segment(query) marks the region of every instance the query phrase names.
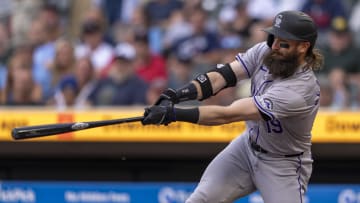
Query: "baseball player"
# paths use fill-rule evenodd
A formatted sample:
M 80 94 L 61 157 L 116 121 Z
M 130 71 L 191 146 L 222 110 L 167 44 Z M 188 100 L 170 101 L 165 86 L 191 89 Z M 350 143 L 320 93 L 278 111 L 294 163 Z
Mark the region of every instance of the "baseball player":
M 307 15 L 298 11 L 285 11 L 276 15 L 272 26 L 263 30 L 269 35 L 267 41 L 255 45 L 243 53 L 237 54 L 234 61 L 217 67 L 210 71 L 197 77 L 186 86 L 177 90 L 167 89 L 159 98 L 155 105 L 145 109 L 143 124 L 168 124 L 175 121 L 181 121 L 195 123 L 202 125 L 220 125 L 238 121 L 246 121 L 247 127 L 243 134 L 232 141 L 208 166 L 195 190 L 185 203 L 229 203 L 258 190 L 266 203 L 304 203 L 304 197 L 312 170 L 311 145 L 311 131 L 319 106 L 320 89 L 313 71 L 321 68 L 323 61 L 323 57 L 314 47 L 317 36 L 317 29 L 312 19 Z M 173 105 L 183 101 L 194 99 L 204 100 L 227 87 L 235 86 L 240 79 L 251 78 L 251 97 L 240 99 L 227 106 L 203 106 L 187 108 L 176 107 Z

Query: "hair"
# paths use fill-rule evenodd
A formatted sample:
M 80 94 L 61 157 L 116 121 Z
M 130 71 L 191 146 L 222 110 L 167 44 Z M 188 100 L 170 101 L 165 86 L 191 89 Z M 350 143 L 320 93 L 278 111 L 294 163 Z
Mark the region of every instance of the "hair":
M 309 68 L 310 68 L 314 71 L 318 71 L 323 67 L 324 63 L 324 57 L 321 53 L 319 49 L 313 49 L 309 52 L 305 58 L 306 63 L 307 62 Z
M 16 47 L 14 51 L 10 57 L 7 64 L 8 67 L 7 82 L 6 86 L 7 92 L 11 91 L 13 84 L 13 72 L 14 66 L 16 61 L 20 61 L 21 63 L 25 65 L 25 64 L 27 65 L 22 67 L 28 69 L 32 69 L 32 65 L 33 61 L 32 59 L 33 49 L 31 46 L 25 45 L 20 46 Z
M 31 74 L 32 68 L 32 58 L 33 48 L 30 46 L 26 45 L 22 45 L 15 48 L 14 52 L 13 52 L 8 61 L 7 65 L 8 70 L 5 87 L 4 90 L 1 100 L 3 100 L 2 103 L 6 103 L 7 97 L 13 90 L 14 84 L 14 79 L 13 81 L 14 73 L 14 66 L 16 62 L 20 62 L 23 66 L 21 68 L 27 69 Z
M 74 47 L 73 42 L 66 38 L 60 38 L 55 41 L 55 57 L 52 62 L 48 66 L 50 69 L 52 75 L 51 84 L 53 85 L 57 85 L 58 83 L 64 75 L 68 74 L 72 74 L 74 67 L 75 61 L 76 59 L 74 53 Z M 72 57 L 67 60 L 63 60 L 60 58 L 61 49 L 64 47 L 68 48 L 67 47 L 67 46 L 71 49 L 66 53 L 70 54 L 70 57 Z

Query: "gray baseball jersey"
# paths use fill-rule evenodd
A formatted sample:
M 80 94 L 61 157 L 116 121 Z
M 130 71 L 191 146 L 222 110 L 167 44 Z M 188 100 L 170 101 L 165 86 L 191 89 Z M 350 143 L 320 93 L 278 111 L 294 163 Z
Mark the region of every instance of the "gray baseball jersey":
M 251 80 L 251 94 L 258 109 L 267 119 L 256 121 L 246 121 L 247 128 L 243 134 L 235 139 L 209 164 L 193 194 L 189 198 L 185 203 L 229 203 L 258 189 L 266 203 L 305 203 L 304 196 L 312 170 L 311 145 L 311 130 L 319 105 L 320 90 L 312 69 L 303 70 L 300 66 L 298 72 L 286 79 L 273 78 L 262 62 L 263 56 L 271 50 L 264 41 L 252 47 L 244 53 L 239 53 L 235 59 L 240 62 Z M 261 150 L 254 148 L 251 143 L 255 143 Z
M 248 121 L 248 132 L 251 136 L 251 140 L 255 142 L 265 149 L 275 154 L 294 154 L 310 150 L 311 144 L 311 131 L 313 124 L 319 105 L 320 89 L 313 72 L 311 69 L 304 70 L 300 67 L 298 72 L 286 79 L 273 79 L 264 65 L 262 65 L 262 57 L 266 52 L 270 51 L 266 43 L 262 43 L 255 46 L 250 50 L 245 53 L 237 55 L 236 59 L 241 62 L 251 79 L 251 93 L 258 108 L 261 112 L 271 119 L 268 121 Z

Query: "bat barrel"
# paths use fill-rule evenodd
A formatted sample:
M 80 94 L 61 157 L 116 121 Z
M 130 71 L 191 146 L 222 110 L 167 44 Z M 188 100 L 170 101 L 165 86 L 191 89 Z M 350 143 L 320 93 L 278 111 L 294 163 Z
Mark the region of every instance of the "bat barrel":
M 51 124 L 34 126 L 30 126 L 14 128 L 11 133 L 13 139 L 17 140 L 31 138 L 39 137 L 58 134 L 70 132 L 92 128 L 110 125 L 125 123 L 140 121 L 144 118 L 141 116 L 139 117 L 125 118 L 121 119 L 107 120 L 99 121 L 81 122 L 69 123 Z
M 47 125 L 31 126 L 14 128 L 11 133 L 12 136 L 15 140 L 39 137 L 50 135 L 63 133 L 68 132 L 72 131 L 71 130 L 70 128 L 71 124 L 67 123 L 63 123 L 65 124 L 53 124 Z

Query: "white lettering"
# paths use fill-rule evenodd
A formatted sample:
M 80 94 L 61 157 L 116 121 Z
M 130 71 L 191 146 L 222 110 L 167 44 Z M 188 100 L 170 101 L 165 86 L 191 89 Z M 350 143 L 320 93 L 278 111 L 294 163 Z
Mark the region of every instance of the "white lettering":
M 182 190 L 175 190 L 172 188 L 168 187 L 164 187 L 159 191 L 158 198 L 159 203 L 182 203 L 190 196 L 191 192 L 189 192 Z
M 29 203 L 37 201 L 36 200 L 36 196 L 34 191 L 30 189 L 25 189 L 19 188 L 15 187 L 17 188 L 8 189 L 0 188 L 0 202 L 25 202 Z
M 103 202 L 124 203 L 130 203 L 130 196 L 128 193 L 124 193 L 112 192 L 113 191 L 108 192 L 88 191 L 76 191 L 78 192 L 70 191 L 65 191 L 64 196 L 66 202 L 76 203 L 77 202 L 84 202 L 99 203 Z
M 338 199 L 338 203 L 360 203 L 360 192 L 358 193 L 357 194 L 354 190 L 348 189 L 344 189 L 346 190 L 342 190 L 339 194 Z

